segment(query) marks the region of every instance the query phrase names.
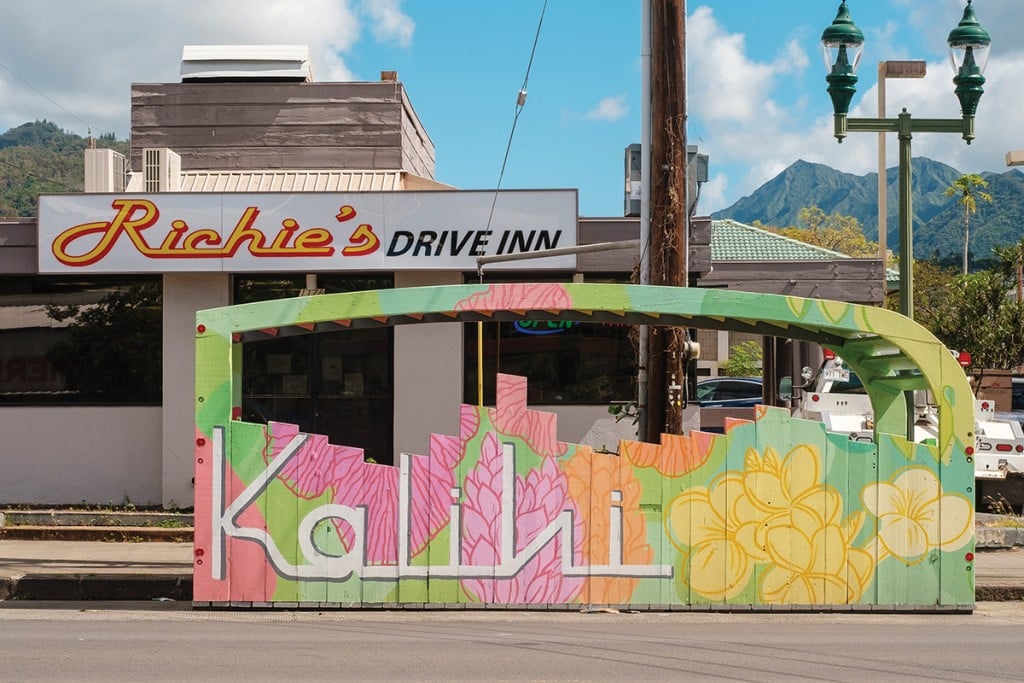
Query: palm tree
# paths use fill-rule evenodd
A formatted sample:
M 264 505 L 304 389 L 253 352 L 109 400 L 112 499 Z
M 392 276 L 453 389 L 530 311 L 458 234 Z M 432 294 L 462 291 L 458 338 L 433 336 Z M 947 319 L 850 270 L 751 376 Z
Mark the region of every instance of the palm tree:
M 981 189 L 988 186 L 987 181 L 977 174 L 965 174 L 956 179 L 952 185 L 945 190 L 944 195 L 950 197 L 957 196 L 957 204 L 964 206 L 965 221 L 962 274 L 966 275 L 968 271 L 968 256 L 970 216 L 977 211 L 977 204 L 978 200 L 990 203 L 992 199 L 991 195 Z

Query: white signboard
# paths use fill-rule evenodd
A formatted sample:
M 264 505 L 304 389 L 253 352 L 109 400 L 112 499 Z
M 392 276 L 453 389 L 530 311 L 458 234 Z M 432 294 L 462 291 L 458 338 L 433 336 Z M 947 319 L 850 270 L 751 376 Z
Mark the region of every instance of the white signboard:
M 208 193 L 43 195 L 39 201 L 39 273 L 247 272 L 323 272 L 357 270 L 476 270 L 477 256 L 521 253 L 576 246 L 577 200 L 576 190 L 500 191 L 448 191 L 365 193 Z M 488 270 L 576 269 L 576 256 L 566 255 L 488 264 Z

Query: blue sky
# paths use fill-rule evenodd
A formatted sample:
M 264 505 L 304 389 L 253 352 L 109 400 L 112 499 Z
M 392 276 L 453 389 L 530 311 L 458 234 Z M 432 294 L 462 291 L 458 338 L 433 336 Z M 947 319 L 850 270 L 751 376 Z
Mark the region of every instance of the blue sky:
M 376 80 L 381 70 L 397 70 L 437 149 L 437 180 L 464 188 L 493 188 L 496 184 L 544 1 L 411 0 L 251 0 L 243 5 L 231 0 L 160 2 L 153 0 L 6 0 L 0 39 L 0 127 L 46 118 L 75 133 L 114 131 L 120 138 L 128 134 L 131 82 L 176 82 L 183 44 L 303 44 L 311 46 L 316 80 Z M 688 3 L 689 141 L 711 156 L 711 180 L 702 191 L 701 213 L 725 208 L 800 158 L 860 174 L 877 169 L 875 135 L 854 133 L 840 147 L 831 136 L 831 111 L 818 44 L 821 32 L 835 16 L 839 0 L 714 0 Z M 578 187 L 582 215 L 621 216 L 624 187 L 623 155 L 626 145 L 639 141 L 641 107 L 640 0 L 549 0 L 528 82 L 528 100 L 517 124 L 502 188 Z M 884 59 L 926 59 L 930 75 L 922 81 L 887 81 L 890 116 L 904 106 L 916 117 L 959 117 L 945 46 L 946 36 L 962 15 L 962 0 L 848 0 L 853 18 L 868 39 L 852 115 L 875 116 L 877 61 Z M 1024 111 L 1024 40 L 1024 3 L 1019 0 L 976 0 L 977 16 L 993 36 L 993 47 L 977 124 L 978 140 L 969 147 L 951 134 L 919 135 L 914 142 L 914 156 L 930 156 L 967 172 L 1004 170 L 1005 152 L 1024 147 L 1018 112 Z M 896 165 L 895 140 L 890 141 L 889 166 Z

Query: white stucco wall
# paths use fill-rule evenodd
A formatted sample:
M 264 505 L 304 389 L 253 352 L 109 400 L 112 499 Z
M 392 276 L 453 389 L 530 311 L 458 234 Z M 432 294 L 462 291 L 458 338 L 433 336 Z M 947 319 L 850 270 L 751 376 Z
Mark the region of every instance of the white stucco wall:
M 117 504 L 156 505 L 161 503 L 161 409 L 157 407 L 26 407 L 8 406 L 0 410 L 0 433 L 3 437 L 0 453 L 0 500 L 5 504 L 63 505 L 84 503 L 102 505 Z
M 194 398 L 195 388 L 195 315 L 197 310 L 225 306 L 230 304 L 230 275 L 224 274 L 173 273 L 163 275 L 163 419 L 161 440 L 162 446 L 162 485 L 161 502 L 166 507 L 192 507 L 194 498 L 193 477 L 194 470 L 195 426 Z
M 463 325 L 455 323 L 425 323 L 395 326 L 394 331 L 394 450 L 396 455 L 403 452 L 425 454 L 429 451 L 429 434 L 457 435 L 459 427 L 459 406 L 462 400 L 463 340 Z M 458 272 L 442 272 L 400 271 L 395 273 L 395 288 L 436 285 L 463 284 L 462 274 Z
M 616 423 L 609 413 L 607 405 L 586 405 L 552 406 L 530 405 L 529 408 L 555 413 L 558 417 L 558 439 L 565 442 L 589 445 L 596 449 L 617 451 L 618 439 L 623 438 L 635 439 L 636 433 L 635 427 L 627 421 Z M 589 434 L 591 438 L 586 438 Z

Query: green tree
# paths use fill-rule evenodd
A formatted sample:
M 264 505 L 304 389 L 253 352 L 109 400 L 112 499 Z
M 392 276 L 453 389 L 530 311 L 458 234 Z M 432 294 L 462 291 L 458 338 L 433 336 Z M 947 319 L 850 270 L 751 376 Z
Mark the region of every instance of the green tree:
M 748 340 L 732 346 L 729 350 L 729 357 L 719 365 L 722 375 L 736 377 L 748 377 L 761 375 L 762 369 L 762 346 L 760 341 Z
M 978 368 L 1012 370 L 1024 363 L 1024 303 L 1007 296 L 1013 285 L 1012 277 L 998 270 L 987 270 L 956 277 L 947 287 L 947 293 L 942 306 L 938 307 L 928 325 L 931 330 L 948 348 L 971 352 L 973 366 Z
M 1024 237 L 1015 244 L 1004 247 L 997 247 L 994 249 L 996 256 L 1005 272 L 1011 272 L 1016 280 L 1016 298 L 1018 302 L 1024 301 Z
M 989 184 L 978 174 L 965 174 L 956 179 L 944 192 L 945 197 L 957 197 L 957 203 L 964 208 L 964 234 L 962 272 L 963 276 L 968 273 L 968 258 L 970 227 L 970 218 L 977 210 L 977 201 L 992 203 L 992 196 L 983 190 Z
M 874 257 L 878 252 L 878 244 L 865 238 L 861 224 L 855 217 L 842 215 L 837 212 L 826 214 L 821 208 L 812 205 L 801 209 L 798 215 L 799 226 L 768 229 L 787 237 L 854 257 Z
M 957 274 L 957 268 L 932 260 L 914 260 L 914 320 L 934 332 L 934 321 L 943 310 L 952 291 L 950 288 Z M 900 311 L 900 296 L 897 291 L 886 297 L 886 309 Z
M 52 122 L 44 120 L 31 123 L 26 123 L 10 129 L 0 136 L 0 149 L 11 147 L 37 147 L 44 148 L 59 152 L 84 149 L 85 145 L 84 140 L 76 135 L 64 132 Z

